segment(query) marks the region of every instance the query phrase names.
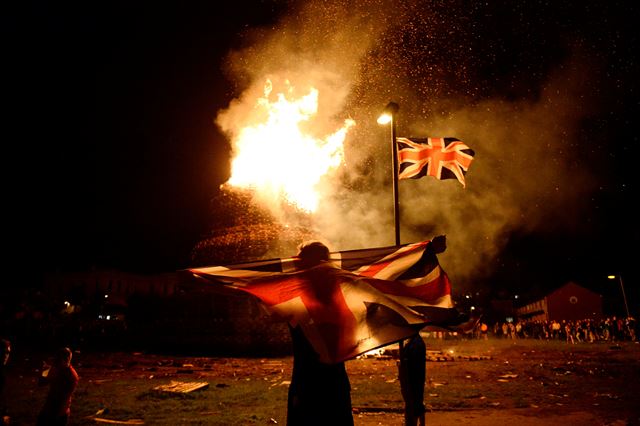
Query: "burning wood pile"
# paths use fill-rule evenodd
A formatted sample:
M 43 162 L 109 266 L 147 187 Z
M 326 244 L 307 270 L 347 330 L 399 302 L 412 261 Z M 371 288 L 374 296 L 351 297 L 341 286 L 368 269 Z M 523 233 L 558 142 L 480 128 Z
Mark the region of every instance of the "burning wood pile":
M 223 188 L 220 192 L 212 201 L 215 212 L 211 226 L 211 231 L 200 241 L 196 245 L 192 251 L 192 264 L 197 265 L 214 265 L 235 263 L 275 257 L 287 257 L 295 254 L 300 243 L 306 240 L 315 238 L 313 233 L 303 226 L 290 227 L 282 224 L 278 221 L 266 210 L 253 201 L 253 195 L 251 191 L 247 190 Z M 298 213 L 297 223 L 305 223 L 304 215 Z M 296 214 L 294 210 L 288 214 Z

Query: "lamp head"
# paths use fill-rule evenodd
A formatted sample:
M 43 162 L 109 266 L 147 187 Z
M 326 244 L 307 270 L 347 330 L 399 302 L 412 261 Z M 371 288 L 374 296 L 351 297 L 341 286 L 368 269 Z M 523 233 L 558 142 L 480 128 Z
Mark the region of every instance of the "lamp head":
M 385 125 L 392 121 L 394 115 L 399 109 L 399 105 L 394 102 L 389 102 L 386 106 L 382 113 L 377 120 L 378 124 Z

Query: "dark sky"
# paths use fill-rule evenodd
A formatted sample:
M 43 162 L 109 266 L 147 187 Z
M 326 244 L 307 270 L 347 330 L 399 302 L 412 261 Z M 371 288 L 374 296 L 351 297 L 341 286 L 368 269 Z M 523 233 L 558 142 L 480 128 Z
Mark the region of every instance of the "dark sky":
M 275 6 L 251 2 L 233 2 L 238 9 L 228 10 L 213 2 L 195 2 L 185 7 L 179 2 L 112 2 L 97 4 L 78 2 L 59 4 L 44 1 L 17 5 L 5 11 L 2 25 L 6 43 L 4 66 L 6 124 L 11 130 L 5 155 L 10 216 L 9 228 L 20 264 L 67 269 L 94 265 L 144 271 L 171 270 L 188 265 L 189 251 L 204 230 L 210 197 L 228 174 L 228 144 L 213 124 L 215 112 L 229 102 L 234 90 L 220 72 L 220 62 L 243 27 L 270 22 Z
M 211 214 L 210 199 L 229 174 L 229 142 L 213 123 L 217 113 L 242 93 L 242 83 L 223 72 L 227 52 L 252 44 L 244 33 L 254 28 L 277 31 L 281 16 L 296 21 L 294 3 L 243 0 L 231 2 L 46 2 L 17 2 L 2 7 L 4 168 L 6 223 L 9 232 L 8 259 L 13 281 L 27 286 L 41 271 L 109 267 L 138 272 L 170 271 L 188 266 L 190 250 L 207 229 Z M 591 109 L 577 120 L 575 133 L 569 141 L 577 160 L 556 165 L 560 168 L 578 168 L 592 176 L 591 189 L 567 203 L 585 210 L 571 219 L 581 224 L 568 232 L 569 224 L 543 230 L 514 226 L 503 232 L 500 249 L 488 257 L 492 272 L 482 276 L 482 283 L 526 282 L 530 286 L 550 275 L 581 280 L 595 287 L 608 284 L 600 278 L 608 271 L 622 271 L 631 301 L 638 302 L 638 276 L 634 266 L 640 238 L 636 227 L 638 186 L 634 175 L 638 150 L 637 123 L 638 109 L 637 6 L 622 2 L 587 1 L 553 2 L 536 1 L 442 2 L 411 2 L 430 18 L 417 19 L 418 14 L 396 12 L 414 29 L 399 37 L 392 31 L 381 34 L 400 54 L 390 57 L 372 49 L 362 64 L 362 77 L 349 101 L 360 111 L 377 107 L 394 95 L 385 92 L 378 99 L 365 93 L 367 77 L 380 68 L 406 74 L 407 87 L 428 77 L 433 84 L 417 87 L 414 96 L 426 105 L 429 98 L 464 97 L 473 105 L 498 97 L 504 102 L 534 103 L 547 94 L 540 87 L 556 73 L 566 71 L 565 83 L 583 79 L 583 71 L 594 71 L 584 91 L 594 98 L 583 100 Z M 345 11 L 367 9 L 366 3 L 382 7 L 386 2 L 339 2 Z M 574 51 L 582 52 L 574 63 L 568 59 Z M 399 100 L 405 109 L 410 99 Z

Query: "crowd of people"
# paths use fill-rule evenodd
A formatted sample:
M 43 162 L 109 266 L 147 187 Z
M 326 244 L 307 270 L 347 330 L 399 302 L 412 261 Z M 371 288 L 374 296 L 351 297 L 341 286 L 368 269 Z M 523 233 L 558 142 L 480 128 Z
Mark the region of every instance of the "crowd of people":
M 498 322 L 490 325 L 480 321 L 474 331 L 474 336 L 479 339 L 487 338 L 491 336 L 496 338 L 515 339 L 521 339 L 528 338 L 546 340 L 560 340 L 572 344 L 584 342 L 592 343 L 602 341 L 607 342 L 638 341 L 638 322 L 632 317 L 619 317 L 613 316 L 599 319 L 565 320 L 558 321 L 522 320 Z

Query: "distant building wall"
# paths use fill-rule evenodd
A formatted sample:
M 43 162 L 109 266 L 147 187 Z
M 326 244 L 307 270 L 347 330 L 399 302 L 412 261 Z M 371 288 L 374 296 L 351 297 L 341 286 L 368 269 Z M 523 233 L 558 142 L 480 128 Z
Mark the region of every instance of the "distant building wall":
M 550 320 L 565 320 L 598 319 L 602 318 L 602 296 L 576 284 L 571 282 L 551 293 L 546 297 L 548 308 L 548 315 Z
M 112 312 L 115 306 L 126 322 L 129 339 L 154 349 L 175 348 L 193 349 L 226 354 L 249 354 L 257 351 L 265 353 L 289 351 L 290 339 L 286 323 L 272 321 L 268 314 L 256 298 L 243 292 L 223 293 L 215 291 L 213 285 L 196 284 L 190 275 L 176 272 L 152 275 L 141 275 L 112 270 L 95 270 L 93 271 L 49 274 L 46 278 L 44 291 L 47 296 L 61 304 L 67 301 L 81 308 L 76 312 L 88 312 L 84 309 L 93 305 L 94 319 L 114 321 L 114 315 L 105 316 L 104 312 Z
M 597 319 L 602 318 L 602 296 L 590 290 L 571 282 L 569 282 L 541 299 L 518 308 L 516 311 L 519 318 L 522 319 L 538 321 L 553 321 L 590 319 Z
M 124 303 L 130 295 L 136 293 L 145 295 L 168 296 L 174 295 L 181 279 L 178 273 L 168 273 L 149 275 L 134 274 L 115 270 L 93 270 L 89 271 L 62 273 L 49 273 L 45 279 L 45 291 L 52 296 L 58 298 L 74 295 L 89 300 L 94 298 L 107 296 L 116 302 Z
M 537 321 L 545 321 L 549 320 L 547 302 L 546 298 L 544 298 L 526 305 L 522 307 L 516 309 L 517 316 L 521 319 Z

